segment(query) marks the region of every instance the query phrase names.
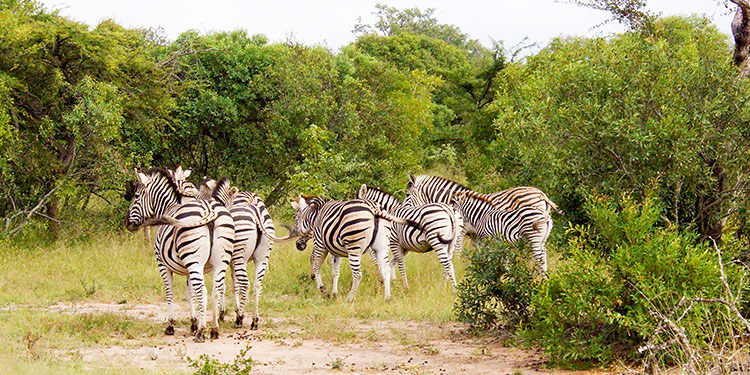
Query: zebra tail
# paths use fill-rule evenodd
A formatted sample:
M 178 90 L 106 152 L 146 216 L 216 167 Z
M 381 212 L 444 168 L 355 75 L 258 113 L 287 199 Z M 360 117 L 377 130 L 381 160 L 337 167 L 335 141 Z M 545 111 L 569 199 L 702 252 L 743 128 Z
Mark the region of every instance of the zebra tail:
M 564 215 L 564 213 L 546 194 L 542 194 L 542 197 L 545 202 L 551 207 L 552 211 L 553 211 L 561 215 Z
M 289 234 L 285 237 L 277 237 L 273 234 L 269 233 L 266 228 L 261 224 L 263 223 L 259 223 L 258 225 L 265 236 L 271 240 L 275 242 L 288 242 L 296 239 L 301 236 L 300 235 L 296 233 L 294 233 L 293 228 L 291 228 Z
M 218 214 L 212 209 L 206 216 L 192 221 L 184 220 L 180 220 L 167 215 L 163 215 L 159 217 L 148 219 L 141 225 L 145 227 L 149 226 L 164 225 L 171 225 L 177 228 L 191 228 L 200 227 L 208 224 L 212 222 L 217 218 Z
M 403 224 L 418 228 L 421 230 L 424 230 L 424 227 L 419 223 L 415 221 L 408 219 L 400 217 L 395 216 L 388 213 L 378 207 L 372 206 L 373 214 L 386 220 L 401 224 Z
M 540 228 L 538 227 L 542 224 L 546 224 L 549 221 L 551 217 L 550 216 L 547 212 L 539 211 L 543 213 L 543 217 L 537 221 L 533 222 L 532 227 L 534 231 L 538 231 Z

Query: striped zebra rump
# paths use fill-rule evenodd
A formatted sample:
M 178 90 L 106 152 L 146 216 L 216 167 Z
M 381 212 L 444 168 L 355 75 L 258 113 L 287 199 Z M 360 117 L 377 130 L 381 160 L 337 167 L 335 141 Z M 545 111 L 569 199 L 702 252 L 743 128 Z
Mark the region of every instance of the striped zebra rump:
M 314 237 L 314 247 L 311 259 L 316 282 L 319 289 L 325 293 L 320 274 L 320 267 L 329 252 L 334 256 L 334 279 L 332 293 L 337 294 L 337 287 L 340 258 L 348 257 L 352 275 L 352 286 L 348 298 L 350 302 L 356 295 L 361 279 L 360 263 L 362 253 L 371 246 L 377 257 L 380 270 L 384 280 L 385 298 L 390 298 L 390 283 L 388 262 L 389 232 L 391 221 L 407 223 L 408 221 L 386 213 L 374 202 L 358 199 L 350 201 L 337 201 L 301 195 L 291 202 L 295 212 L 295 225 L 292 231 L 300 236 Z
M 474 230 L 479 240 L 486 239 L 492 237 L 500 238 L 508 242 L 514 242 L 523 237 L 529 240 L 532 246 L 535 258 L 544 277 L 546 277 L 547 269 L 547 252 L 545 245 L 553 224 L 548 212 L 543 211 L 534 207 L 523 207 L 507 210 L 500 210 L 493 207 L 493 202 L 487 195 L 469 191 L 456 193 L 454 197 L 455 203 L 467 222 Z
M 363 184 L 359 190 L 358 197 L 377 203 L 383 208 L 390 207 L 389 212 L 395 216 L 404 219 L 409 224 L 393 223 L 391 233 L 390 249 L 394 259 L 393 266 L 398 265 L 404 286 L 408 288 L 404 259 L 405 254 L 410 251 L 424 253 L 434 250 L 443 268 L 444 276 L 448 278 L 455 288 L 455 274 L 452 263 L 452 256 L 458 237 L 460 226 L 453 207 L 442 203 L 431 203 L 423 204 L 425 200 L 408 193 L 403 205 L 392 195 L 379 189 L 369 188 Z M 409 193 L 414 193 L 411 187 Z
M 191 198 L 181 204 L 182 196 L 170 173 L 163 169 L 152 168 L 144 173 L 136 172 L 139 182 L 128 210 L 127 228 L 133 231 L 144 225 L 154 225 L 160 221 L 171 224 L 158 226 L 154 244 L 154 251 L 160 275 L 163 279 L 168 309 L 168 325 L 165 331 L 167 335 L 174 334 L 173 295 L 173 273 L 186 275 L 189 285 L 186 291 L 191 309 L 191 332 L 195 332 L 195 341 L 203 341 L 206 326 L 207 296 L 203 273 L 210 267 L 214 272 L 215 279 L 213 295 L 215 302 L 223 284 L 221 280 L 226 268 L 221 258 L 226 254 L 212 251 L 211 231 L 206 223 L 214 222 L 218 216 L 207 201 Z M 211 338 L 218 337 L 218 323 L 216 319 L 219 304 L 215 303 L 213 326 L 210 332 Z M 197 302 L 198 310 L 196 314 L 194 302 Z

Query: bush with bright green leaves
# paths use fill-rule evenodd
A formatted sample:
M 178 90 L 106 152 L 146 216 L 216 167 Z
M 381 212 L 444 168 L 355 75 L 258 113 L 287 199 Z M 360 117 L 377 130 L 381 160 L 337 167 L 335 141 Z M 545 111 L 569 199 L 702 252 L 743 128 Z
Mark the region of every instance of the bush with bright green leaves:
M 454 307 L 459 320 L 470 324 L 475 329 L 489 329 L 514 327 L 520 323 L 527 323 L 531 316 L 530 306 L 532 297 L 538 285 L 539 275 L 538 269 L 531 260 L 531 250 L 526 241 L 521 241 L 511 244 L 498 240 L 487 240 L 466 253 L 471 262 L 466 271 L 465 277 L 458 286 L 458 298 Z
M 555 362 L 568 366 L 607 363 L 620 359 L 633 360 L 638 358 L 637 348 L 647 342 L 660 323 L 653 313 L 671 314 L 684 298 L 722 298 L 724 291 L 720 276 L 717 253 L 711 245 L 700 241 L 697 233 L 664 223 L 662 217 L 663 210 L 655 200 L 648 198 L 640 203 L 626 196 L 617 202 L 603 198 L 591 198 L 583 208 L 591 224 L 571 227 L 567 260 L 559 262 L 548 279 L 532 297 L 533 317 L 524 331 L 524 336 L 543 348 Z M 736 327 L 715 324 L 727 307 L 719 304 L 697 304 L 679 321 L 691 343 L 700 347 L 731 338 Z M 744 267 L 731 262 L 739 253 L 738 246 L 727 240 L 723 254 L 728 283 L 736 290 Z M 666 362 L 676 360 L 672 355 L 661 359 Z

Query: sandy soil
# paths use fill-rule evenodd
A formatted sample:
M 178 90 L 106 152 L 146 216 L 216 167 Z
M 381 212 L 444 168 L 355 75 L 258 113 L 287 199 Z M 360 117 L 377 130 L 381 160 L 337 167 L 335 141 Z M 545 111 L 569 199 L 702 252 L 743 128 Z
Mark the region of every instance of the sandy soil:
M 249 347 L 248 355 L 255 361 L 252 373 L 260 374 L 323 374 L 341 372 L 360 374 L 513 374 L 572 374 L 577 373 L 545 368 L 546 358 L 539 352 L 508 347 L 489 339 L 477 339 L 464 334 L 466 327 L 459 323 L 436 324 L 395 321 L 375 321 L 353 320 L 350 329 L 358 333 L 357 337 L 345 342 L 304 339 L 299 326 L 284 318 L 261 322 L 261 329 L 256 331 L 224 328 L 219 339 L 196 344 L 189 335 L 187 326 L 177 325 L 175 336 L 162 336 L 157 346 L 139 347 L 137 342 L 116 346 L 80 349 L 84 361 L 98 362 L 129 363 L 144 369 L 156 369 L 161 368 L 191 370 L 187 358 L 197 359 L 203 353 L 224 362 L 231 362 L 243 348 Z M 64 313 L 94 313 L 111 312 L 161 322 L 164 313 L 161 305 L 123 305 L 96 303 L 55 305 L 49 308 Z M 416 342 L 397 338 L 393 332 L 404 333 L 401 337 L 421 337 Z M 179 316 L 187 315 L 182 311 L 176 311 Z

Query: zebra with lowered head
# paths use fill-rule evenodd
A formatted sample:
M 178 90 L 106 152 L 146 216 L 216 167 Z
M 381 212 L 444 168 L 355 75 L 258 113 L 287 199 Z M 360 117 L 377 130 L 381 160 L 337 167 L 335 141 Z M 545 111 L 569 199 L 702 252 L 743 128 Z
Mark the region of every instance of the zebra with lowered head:
M 455 192 L 453 200 L 455 204 L 465 217 L 466 221 L 475 229 L 477 239 L 482 240 L 490 238 L 499 238 L 511 243 L 516 241 L 522 237 L 528 239 L 532 246 L 534 256 L 544 278 L 547 274 L 547 252 L 545 245 L 551 229 L 551 221 L 548 213 L 535 207 L 525 206 L 513 209 L 501 210 L 494 208 L 492 198 L 487 195 L 469 191 Z
M 548 218 L 547 229 L 551 231 L 553 223 L 550 215 L 551 211 L 559 211 L 557 205 L 549 199 L 545 193 L 535 187 L 521 186 L 494 193 L 483 195 L 489 205 L 475 208 L 494 208 L 502 211 L 526 207 L 533 207 L 547 214 Z M 436 176 L 426 175 L 415 175 L 410 173 L 407 188 L 413 188 L 422 193 L 428 202 L 434 202 L 451 204 L 455 193 L 471 191 L 468 187 L 451 180 Z M 462 235 L 467 233 L 472 234 L 477 232 L 470 222 L 465 220 L 465 229 Z M 458 241 L 460 246 L 456 248 L 456 254 L 460 255 L 462 248 L 462 241 Z
M 373 202 L 359 199 L 348 201 L 337 201 L 319 197 L 301 195 L 291 202 L 295 212 L 295 223 L 292 229 L 293 234 L 314 240 L 314 247 L 312 257 L 314 275 L 319 291 L 325 292 L 320 275 L 320 268 L 329 251 L 334 257 L 332 294 L 338 294 L 338 277 L 342 257 L 348 257 L 352 275 L 352 286 L 347 299 L 350 303 L 355 298 L 361 279 L 361 257 L 364 251 L 371 247 L 376 255 L 384 286 L 386 300 L 390 298 L 390 282 L 388 262 L 388 253 L 391 222 L 414 225 L 419 225 L 409 220 L 390 215 Z M 298 249 L 303 250 L 300 246 L 298 241 Z
M 460 217 L 456 217 L 453 207 L 442 203 L 431 203 L 417 202 L 418 194 L 408 194 L 402 205 L 396 197 L 380 189 L 368 187 L 363 183 L 358 193 L 358 198 L 375 202 L 392 215 L 410 220 L 421 225 L 417 227 L 396 223 L 392 225 L 391 231 L 390 250 L 394 260 L 391 264 L 391 272 L 395 274 L 394 266 L 397 262 L 405 289 L 408 288 L 405 266 L 404 257 L 409 251 L 423 253 L 434 250 L 443 268 L 443 275 L 450 281 L 452 286 L 456 287 L 455 274 L 452 261 L 452 255 L 455 244 L 462 225 Z
M 137 172 L 139 182 L 128 211 L 126 226 L 132 232 L 145 225 L 158 225 L 154 241 L 154 251 L 159 272 L 163 280 L 168 310 L 168 324 L 164 334 L 174 335 L 173 284 L 173 273 L 187 276 L 191 295 L 187 302 L 197 301 L 198 308 L 195 340 L 199 342 L 205 340 L 207 295 L 203 272 L 212 269 L 215 280 L 221 280 L 220 275 L 226 271 L 228 256 L 225 252 L 211 252 L 211 233 L 208 224 L 216 219 L 216 214 L 205 200 L 196 199 L 181 203 L 181 196 L 176 185 L 166 170 L 155 168 L 151 168 L 145 172 Z M 214 316 L 210 337 L 218 337 L 217 317 Z M 217 283 L 214 286 L 214 296 L 222 286 Z

